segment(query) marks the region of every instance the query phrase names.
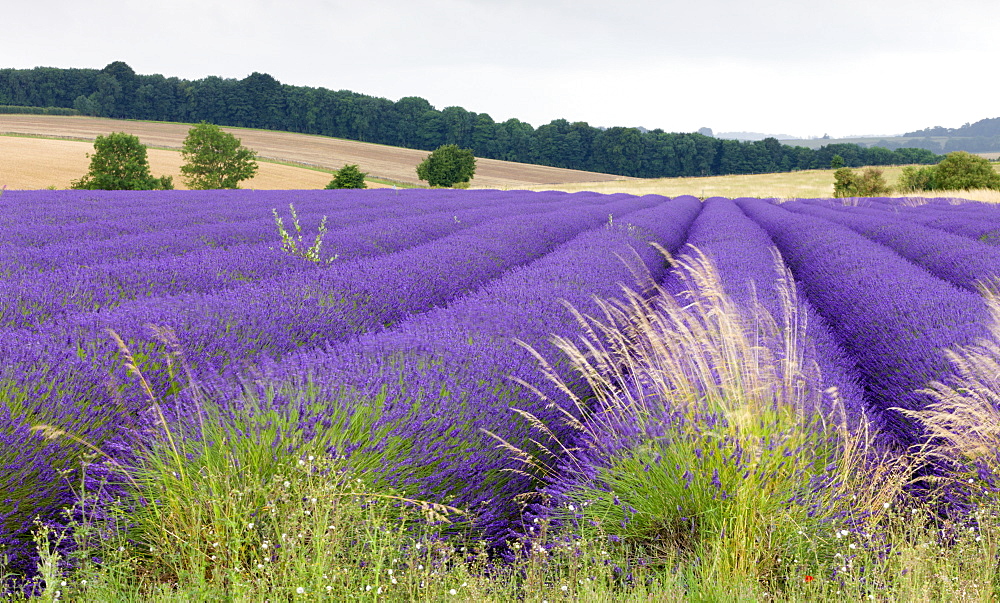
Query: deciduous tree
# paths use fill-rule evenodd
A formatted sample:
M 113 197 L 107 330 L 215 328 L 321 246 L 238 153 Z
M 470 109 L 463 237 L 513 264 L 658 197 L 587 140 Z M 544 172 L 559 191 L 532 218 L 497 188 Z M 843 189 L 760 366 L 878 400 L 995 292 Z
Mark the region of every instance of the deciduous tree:
M 958 190 L 991 189 L 1000 190 L 1000 176 L 987 159 L 964 151 L 956 151 L 949 154 L 938 164 L 934 168 L 934 188 L 938 190 Z
M 874 197 L 889 194 L 892 190 L 886 181 L 882 169 L 873 167 L 866 167 L 859 174 L 848 168 L 840 168 L 834 172 L 834 197 Z
M 88 173 L 80 179 L 72 183 L 72 188 L 77 189 L 104 190 L 140 190 L 173 189 L 172 177 L 166 176 L 155 178 L 151 175 L 147 155 L 147 149 L 136 136 L 122 132 L 96 136 L 94 144 L 95 152 L 87 156 L 91 159 Z
M 450 187 L 463 183 L 468 183 L 474 176 L 476 161 L 472 151 L 468 149 L 461 149 L 455 144 L 441 146 L 430 154 L 416 169 L 419 178 L 428 182 L 429 186 Z
M 358 165 L 353 164 L 349 165 L 345 165 L 335 173 L 334 178 L 327 184 L 326 189 L 362 189 L 367 187 L 365 180 L 367 173 L 361 172 Z
M 898 181 L 897 188 L 900 192 L 913 192 L 934 190 L 936 173 L 934 166 L 921 167 L 911 166 L 903 167 Z
M 193 189 L 237 189 L 239 182 L 253 177 L 257 172 L 256 152 L 243 146 L 238 138 L 214 125 L 203 121 L 190 129 L 183 144 L 182 153 L 186 163 L 181 168 L 186 184 Z

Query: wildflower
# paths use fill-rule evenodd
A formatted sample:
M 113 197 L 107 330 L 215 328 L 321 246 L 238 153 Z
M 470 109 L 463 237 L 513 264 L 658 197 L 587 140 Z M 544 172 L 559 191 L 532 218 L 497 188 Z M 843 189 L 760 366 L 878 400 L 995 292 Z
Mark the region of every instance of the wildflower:
M 457 595 L 457 590 L 453 588 L 449 590 L 449 594 L 453 596 L 456 595 Z
M 296 593 L 301 595 L 305 593 L 305 588 L 300 586 L 296 588 Z
M 568 586 L 566 585 L 562 585 L 561 588 L 562 591 L 565 592 L 568 590 Z
M 810 575 L 806 575 L 804 578 L 804 580 L 806 583 L 814 581 L 815 579 L 814 577 Z

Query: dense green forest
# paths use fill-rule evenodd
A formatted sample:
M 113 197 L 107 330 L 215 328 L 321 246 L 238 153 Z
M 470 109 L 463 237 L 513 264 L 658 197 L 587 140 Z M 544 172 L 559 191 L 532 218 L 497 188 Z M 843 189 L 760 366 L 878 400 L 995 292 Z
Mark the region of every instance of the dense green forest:
M 212 76 L 192 81 L 160 75 L 138 75 L 125 62 L 116 61 L 101 69 L 66 69 L 45 67 L 0 70 L 0 112 L 40 112 L 42 108 L 72 109 L 74 113 L 104 117 L 194 123 L 202 120 L 221 125 L 291 131 L 418 149 L 431 150 L 447 143 L 474 150 L 475 156 L 638 177 L 667 177 L 765 173 L 830 167 L 834 155 L 839 155 L 846 166 L 935 163 L 941 158 L 928 150 L 869 148 L 853 144 L 832 144 L 815 150 L 781 144 L 774 138 L 751 142 L 718 139 L 697 133 L 676 133 L 620 127 L 604 129 L 560 119 L 536 128 L 515 118 L 496 123 L 489 115 L 454 106 L 438 110 L 422 97 L 407 97 L 394 101 L 343 90 L 284 85 L 270 75 L 255 72 L 241 80 Z

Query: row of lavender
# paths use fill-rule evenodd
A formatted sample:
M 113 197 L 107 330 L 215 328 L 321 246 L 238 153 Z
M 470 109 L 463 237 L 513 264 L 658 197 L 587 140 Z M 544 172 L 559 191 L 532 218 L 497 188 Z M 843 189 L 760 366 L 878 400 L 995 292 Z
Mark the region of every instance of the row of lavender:
M 594 308 L 591 296 L 613 297 L 641 271 L 669 284 L 666 262 L 647 244 L 651 240 L 676 253 L 688 242 L 716 262 L 727 290 L 748 307 L 751 281 L 763 305 L 776 310 L 774 244 L 798 281 L 815 359 L 827 384 L 837 386 L 853 426 L 867 413 L 905 443 L 918 434 L 888 408 L 922 404 L 913 391 L 949 369 L 939 351 L 984 335 L 985 308 L 973 288 L 999 265 L 988 229 L 1000 220 L 997 209 L 981 205 L 905 207 L 888 199 L 849 209 L 824 200 L 779 205 L 757 200 L 698 199 L 484 191 L 444 191 L 268 193 L 247 191 L 202 197 L 203 193 L 111 194 L 77 199 L 50 193 L 8 193 L 1 199 L 21 221 L 9 224 L 0 253 L 11 266 L 0 271 L 2 390 L 0 417 L 4 445 L 27 441 L 31 423 L 51 423 L 81 434 L 113 456 L 125 459 L 148 420 L 137 388 L 107 384 L 130 382 L 105 328 L 120 332 L 150 375 L 166 385 L 161 347 L 146 324 L 172 327 L 200 378 L 213 383 L 222 409 L 238 417 L 244 402 L 242 388 L 216 376 L 267 375 L 269 382 L 310 383 L 332 406 L 379 398 L 383 405 L 382 431 L 407 442 L 409 451 L 384 478 L 414 497 L 451 500 L 477 510 L 481 529 L 496 542 L 524 533 L 513 497 L 538 487 L 514 471 L 516 462 L 497 448 L 485 431 L 526 446 L 533 433 L 509 408 L 527 409 L 558 429 L 557 413 L 509 379 L 512 375 L 557 398 L 516 338 L 555 358 L 548 336 L 578 332 L 561 300 L 587 311 Z M 29 516 L 41 511 L 52 520 L 73 495 L 58 477 L 60 446 L 35 438 L 36 446 L 20 447 L 0 490 L 13 493 L 21 482 L 41 483 L 33 509 L 18 508 L 15 499 L 0 500 L 0 545 L 24 551 Z M 295 202 L 307 231 L 313 233 L 321 215 L 331 216 L 324 249 L 341 257 L 322 266 L 282 254 L 269 209 Z M 314 409 L 302 424 L 306 434 L 324 427 L 324 411 Z
M 119 332 L 148 375 L 166 385 L 168 368 L 160 361 L 165 351 L 147 325 L 171 328 L 178 333 L 188 359 L 204 380 L 228 368 L 235 375 L 264 358 L 278 358 L 296 349 L 342 340 L 382 329 L 447 302 L 545 254 L 575 236 L 628 213 L 664 203 L 663 197 L 647 197 L 518 193 L 464 196 L 443 213 L 440 208 L 449 199 L 432 193 L 425 199 L 411 195 L 409 213 L 424 216 L 424 223 L 412 221 L 394 237 L 384 237 L 380 248 L 320 267 L 297 258 L 297 269 L 273 277 L 264 264 L 250 282 L 163 295 L 125 296 L 96 311 L 83 306 L 49 307 L 29 325 L 3 329 L 0 356 L 4 363 L 2 416 L 5 444 L 18 451 L 4 476 L 3 492 L 16 492 L 18 484 L 42 484 L 32 495 L 37 505 L 25 510 L 16 498 L 6 499 L 0 509 L 9 548 L 17 544 L 23 549 L 31 518 L 40 513 L 53 520 L 72 497 L 72 489 L 60 477 L 59 447 L 28 435 L 31 424 L 47 423 L 81 436 L 118 460 L 125 460 L 149 418 L 143 415 L 142 393 L 138 387 L 109 386 L 109 381 L 128 384 L 130 376 L 122 367 L 120 351 L 107 335 L 106 328 Z M 368 223 L 329 231 L 330 238 L 358 251 L 391 220 L 374 210 Z M 105 283 L 76 280 L 62 285 L 68 289 L 100 292 Z M 131 271 L 131 285 L 148 288 L 158 276 Z M 260 215 L 285 199 L 277 195 L 257 200 Z M 211 271 L 211 253 L 207 263 L 196 264 L 195 275 Z M 10 279 L 15 289 L 33 281 Z M 14 441 L 34 442 L 33 446 L 13 448 Z M 195 239 L 200 226 L 182 236 Z M 26 201 L 10 194 L 4 201 Z M 335 204 L 352 200 L 331 196 Z M 50 270 L 36 274 L 43 281 Z
M 230 232 L 220 240 L 219 223 L 96 240 L 53 242 L 39 249 L 61 263 L 37 270 L 20 263 L 21 271 L 9 274 L 0 284 L 0 328 L 38 326 L 55 317 L 82 311 L 106 310 L 136 298 L 153 298 L 186 293 L 207 293 L 267 279 L 284 279 L 296 274 L 322 268 L 281 250 L 273 218 L 261 219 L 225 226 L 226 231 L 241 229 L 239 237 Z M 523 202 L 498 209 L 489 197 L 479 197 L 477 206 L 440 208 L 432 204 L 413 203 L 407 216 L 393 217 L 393 211 L 383 213 L 379 208 L 362 206 L 351 210 L 332 208 L 352 217 L 327 222 L 332 229 L 325 233 L 320 251 L 321 259 L 351 266 L 351 260 L 388 254 L 512 215 L 531 216 L 569 207 L 569 201 L 556 202 L 541 194 L 538 199 L 529 196 Z M 305 232 L 316 233 L 319 216 L 298 216 Z M 574 196 L 571 206 L 587 206 L 587 197 Z M 102 259 L 111 246 L 119 251 L 108 259 Z M 261 239 L 255 243 L 233 242 L 246 238 Z M 597 206 L 607 200 L 590 198 Z M 143 258 L 138 252 L 158 254 Z M 211 246 L 204 242 L 208 240 L 219 242 Z

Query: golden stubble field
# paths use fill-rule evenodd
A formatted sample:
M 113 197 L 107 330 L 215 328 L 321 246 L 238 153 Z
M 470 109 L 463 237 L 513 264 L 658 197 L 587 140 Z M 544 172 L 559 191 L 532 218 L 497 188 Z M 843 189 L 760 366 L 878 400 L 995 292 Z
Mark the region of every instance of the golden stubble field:
M 0 185 L 12 189 L 69 188 L 72 182 L 87 173 L 89 166 L 87 154 L 94 151 L 91 142 L 0 136 Z M 332 179 L 329 173 L 266 162 L 259 162 L 259 171 L 255 177 L 241 183 L 241 188 L 272 189 L 281 190 L 322 188 Z M 186 189 L 179 169 L 183 163 L 181 154 L 177 151 L 147 149 L 152 174 L 157 177 L 164 175 L 173 175 L 175 189 Z M 386 186 L 375 183 L 369 183 L 370 187 Z
M 534 186 L 531 190 L 591 191 L 605 193 L 658 194 L 670 197 L 682 195 L 692 195 L 704 198 L 715 196 L 732 198 L 751 197 L 785 199 L 824 198 L 833 197 L 834 169 L 764 174 L 652 179 L 634 179 L 616 182 L 568 183 L 557 186 Z M 970 191 L 939 191 L 893 195 L 917 198 L 957 198 L 1000 203 L 1000 191 L 988 190 Z M 885 166 L 882 171 L 888 183 L 893 186 L 898 180 L 903 166 Z M 995 165 L 994 169 L 1000 170 L 1000 165 Z
M 65 188 L 85 174 L 90 163 L 85 154 L 93 151 L 92 141 L 97 135 L 123 131 L 137 135 L 145 145 L 179 149 L 190 125 L 64 116 L 0 115 L 0 134 L 9 133 L 13 136 L 0 136 L 0 185 L 12 189 Z M 833 170 L 810 170 L 786 173 L 678 178 L 643 179 L 478 158 L 473 188 L 585 191 L 612 193 L 679 195 L 776 198 L 783 199 L 830 197 L 833 193 Z M 264 158 L 296 164 L 290 165 L 260 161 L 258 176 L 241 184 L 243 188 L 288 190 L 322 188 L 332 179 L 331 172 L 348 163 L 358 164 L 369 176 L 409 184 L 420 184 L 414 169 L 428 152 L 318 136 L 225 127 Z M 148 153 L 153 176 L 173 175 L 176 188 L 185 188 L 180 173 L 182 158 L 178 151 L 152 147 Z M 952 197 L 1000 203 L 999 191 L 951 191 L 906 195 L 913 197 Z M 884 174 L 890 185 L 897 181 L 902 167 L 884 167 Z M 368 187 L 388 186 L 370 181 Z M 27 138 L 23 136 L 38 136 L 54 138 Z M 295 167 L 309 165 L 319 169 Z
M 77 139 L 73 141 L 47 141 L 21 144 L 18 148 L 23 155 L 14 151 L 16 136 L 0 136 L 0 184 L 12 189 L 54 186 L 62 188 L 85 173 L 89 164 L 85 156 L 96 136 L 116 132 L 135 134 L 147 146 L 179 150 L 191 124 L 134 121 L 72 116 L 0 115 L 0 134 L 9 134 Z M 421 184 L 414 169 L 428 155 L 427 151 L 400 148 L 313 135 L 224 127 L 238 137 L 244 145 L 257 151 L 261 158 L 293 163 L 333 171 L 347 164 L 356 164 L 371 177 L 415 185 Z M 619 180 L 626 179 L 620 176 L 479 158 L 473 186 L 480 188 L 525 188 L 538 185 Z M 261 175 L 240 185 L 245 188 L 267 188 L 290 189 L 321 188 L 332 178 L 329 173 L 285 166 L 273 166 L 260 161 Z M 175 174 L 175 186 L 182 184 L 178 177 L 181 160 L 179 153 L 150 149 L 149 154 L 153 175 Z M 61 160 L 72 155 L 78 158 L 72 169 L 63 167 Z M 22 172 L 26 177 L 40 172 L 42 180 L 16 180 Z M 74 142 L 76 146 L 58 146 Z M 57 172 L 61 175 L 58 181 L 54 178 Z M 53 176 L 45 180 L 45 173 Z

